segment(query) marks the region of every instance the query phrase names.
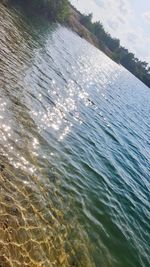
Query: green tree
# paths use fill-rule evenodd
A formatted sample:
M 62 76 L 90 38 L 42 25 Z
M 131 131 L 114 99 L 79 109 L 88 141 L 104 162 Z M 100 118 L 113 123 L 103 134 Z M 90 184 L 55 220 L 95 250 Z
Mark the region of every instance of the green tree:
M 25 3 L 30 7 L 34 10 L 35 10 L 40 13 L 45 15 L 50 19 L 54 21 L 57 21 L 62 22 L 68 17 L 69 13 L 69 7 L 68 0 L 23 0 L 21 1 Z
M 87 15 L 82 15 L 81 18 L 80 23 L 81 21 L 81 25 L 82 23 L 86 28 L 92 32 L 92 22 L 93 14 L 91 13 Z

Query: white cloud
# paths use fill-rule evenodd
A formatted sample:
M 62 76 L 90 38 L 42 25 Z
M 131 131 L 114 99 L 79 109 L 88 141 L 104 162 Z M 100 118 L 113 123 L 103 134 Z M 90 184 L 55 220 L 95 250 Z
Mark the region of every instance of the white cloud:
M 150 56 L 149 49 L 146 48 L 149 47 L 150 47 L 150 38 L 149 38 L 146 36 L 145 35 L 142 28 L 138 26 L 135 32 L 133 29 L 128 32 L 126 36 L 126 42 L 125 46 L 128 47 L 129 50 L 134 52 L 136 57 L 145 61 L 149 63 L 150 61 Z
M 145 21 L 146 22 L 150 24 L 150 11 L 143 13 L 143 17 Z

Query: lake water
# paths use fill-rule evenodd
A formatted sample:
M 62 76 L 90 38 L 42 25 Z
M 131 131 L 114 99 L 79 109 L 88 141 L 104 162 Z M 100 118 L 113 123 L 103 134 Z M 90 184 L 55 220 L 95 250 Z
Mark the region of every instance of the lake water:
M 0 5 L 0 134 L 0 267 L 14 266 L 65 267 L 150 267 L 150 89 L 123 68 L 116 64 L 95 48 L 69 30 L 59 25 L 52 25 L 40 19 L 26 16 L 21 12 Z

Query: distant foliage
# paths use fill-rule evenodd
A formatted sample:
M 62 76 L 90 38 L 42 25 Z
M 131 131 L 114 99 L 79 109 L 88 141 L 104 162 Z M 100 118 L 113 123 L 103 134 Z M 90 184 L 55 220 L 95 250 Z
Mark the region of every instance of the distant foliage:
M 107 48 L 111 51 L 112 59 L 124 66 L 127 69 L 138 78 L 142 81 L 149 87 L 150 87 L 150 67 L 148 67 L 148 63 L 141 61 L 137 58 L 136 58 L 134 54 L 129 52 L 128 49 L 123 48 L 125 47 L 120 46 L 120 40 L 115 38 L 112 38 L 111 35 L 106 32 L 100 21 L 92 23 L 92 13 L 91 13 L 87 15 L 82 15 L 81 18 L 80 22 L 92 33 L 96 36 L 99 42 L 100 48 L 103 48 L 103 51 L 106 51 L 106 47 Z
M 68 16 L 69 12 L 69 7 L 68 0 L 20 0 L 20 2 L 24 3 L 27 7 L 32 8 L 33 11 L 37 11 L 43 15 L 43 14 L 49 18 L 50 19 L 54 21 L 64 22 Z M 14 2 L 16 1 L 14 0 L 9 0 Z

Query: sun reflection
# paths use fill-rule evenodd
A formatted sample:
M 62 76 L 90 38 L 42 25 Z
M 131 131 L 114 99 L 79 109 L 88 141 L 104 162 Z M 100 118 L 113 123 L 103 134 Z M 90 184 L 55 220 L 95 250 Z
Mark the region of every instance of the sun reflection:
M 21 153 L 17 153 L 16 151 L 16 147 L 17 143 L 19 146 L 19 140 L 16 136 L 13 126 L 14 120 L 13 122 L 10 118 L 10 114 L 7 119 L 6 121 L 7 114 L 9 114 L 9 105 L 7 105 L 7 103 L 1 99 L 0 108 L 0 120 L 1 118 L 0 125 L 0 153 L 7 158 L 12 165 L 13 166 L 17 169 L 20 168 L 23 170 L 27 171 L 30 173 L 34 173 L 35 171 L 35 166 L 34 168 L 30 162 L 22 155 L 22 151 Z M 36 138 L 33 138 L 33 145 L 32 143 L 33 148 L 32 151 L 36 153 L 36 151 L 38 147 L 39 142 L 38 141 Z
M 81 93 L 81 88 L 78 87 L 78 86 L 73 80 L 69 79 L 68 82 L 67 86 L 64 88 L 62 93 L 65 92 L 65 94 L 61 94 L 61 92 L 58 83 L 54 80 L 51 81 L 52 90 L 48 90 L 48 97 L 50 97 L 51 101 L 55 105 L 46 104 L 46 110 L 42 111 L 38 111 L 36 108 L 34 111 L 33 107 L 30 112 L 31 116 L 37 121 L 38 118 L 38 129 L 41 130 L 45 130 L 50 129 L 54 130 L 57 134 L 58 141 L 62 141 L 69 133 L 70 132 L 73 125 L 72 120 L 69 119 L 70 115 L 72 119 L 76 122 L 82 123 L 82 119 L 79 111 L 78 110 L 78 106 L 81 99 L 85 106 L 89 105 L 89 102 L 87 100 L 89 96 L 83 89 Z M 42 97 L 42 94 L 39 95 L 38 96 L 39 101 Z
M 32 135 L 28 135 L 28 122 L 31 118 L 33 120 L 38 134 L 47 133 L 60 142 L 63 142 L 69 134 L 74 126 L 80 125 L 86 120 L 84 108 L 91 107 L 109 128 L 110 125 L 106 115 L 100 113 L 100 108 L 97 104 L 97 99 L 93 99 L 96 91 L 97 96 L 107 100 L 107 88 L 118 76 L 120 72 L 120 68 L 101 54 L 98 56 L 94 49 L 85 44 L 76 54 L 72 55 L 72 47 L 70 52 L 63 50 L 63 54 L 61 59 L 58 47 L 52 47 L 49 50 L 49 43 L 52 40 L 47 40 L 44 48 L 39 49 L 35 49 L 34 60 L 31 64 L 27 66 L 26 71 L 22 73 L 21 82 L 18 81 L 19 86 L 23 86 L 24 93 L 22 97 L 17 100 L 17 92 L 15 96 L 19 105 L 21 100 L 26 106 L 25 120 L 20 120 L 20 111 L 19 106 L 13 113 L 10 105 L 15 105 L 7 102 L 7 98 L 0 98 L 0 142 L 2 145 L 1 151 L 10 161 L 16 168 L 21 168 L 32 173 L 36 171 L 28 158 L 28 156 L 36 160 L 39 155 L 40 145 L 40 141 Z M 14 120 L 14 116 L 18 117 L 20 122 Z M 68 58 L 68 53 L 71 53 L 71 58 Z M 47 58 L 43 57 L 43 50 Z M 49 60 L 55 56 L 55 60 Z M 13 100 L 13 94 L 10 94 Z M 24 107 L 20 108 L 24 111 Z

